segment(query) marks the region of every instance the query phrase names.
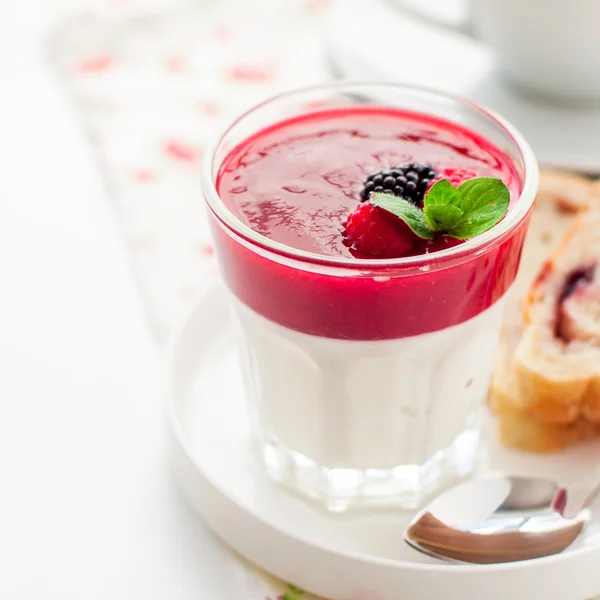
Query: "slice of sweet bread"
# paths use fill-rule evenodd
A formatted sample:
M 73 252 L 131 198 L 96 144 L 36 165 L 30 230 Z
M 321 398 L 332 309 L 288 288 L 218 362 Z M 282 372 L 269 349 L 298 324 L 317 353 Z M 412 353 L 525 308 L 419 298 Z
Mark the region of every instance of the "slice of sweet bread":
M 600 205 L 600 188 L 586 179 L 576 175 L 546 170 L 540 173 L 539 189 L 535 202 L 521 260 L 520 269 L 509 298 L 506 316 L 506 323 L 521 323 L 521 305 L 524 297 L 543 263 L 551 252 L 556 248 L 568 228 L 578 213 L 590 206 Z
M 596 208 L 600 206 L 600 187 L 578 176 L 546 171 L 541 177 L 540 188 L 527 237 L 521 266 L 506 315 L 489 395 L 490 404 L 498 416 L 501 440 L 508 446 L 539 452 L 558 450 L 571 443 L 600 433 L 597 411 L 600 388 L 596 391 L 596 376 L 578 364 L 575 378 L 569 379 L 563 355 L 568 355 L 567 362 L 578 362 L 584 347 L 592 354 L 596 352 L 593 340 L 599 339 L 600 323 L 600 294 L 596 295 L 595 272 L 586 267 L 576 267 L 583 255 L 588 266 L 600 259 L 600 228 Z M 592 371 L 600 368 L 600 360 L 590 357 Z M 579 215 L 589 207 L 593 210 L 579 220 Z M 565 390 L 570 391 L 566 402 Z M 568 337 L 567 343 L 561 336 Z
M 516 389 L 515 404 L 540 421 L 551 423 L 573 423 L 581 416 L 594 423 L 600 423 L 600 264 L 600 210 L 594 209 L 580 215 L 567 233 L 561 244 L 543 265 L 525 300 L 523 307 L 523 333 L 514 353 L 514 362 Z

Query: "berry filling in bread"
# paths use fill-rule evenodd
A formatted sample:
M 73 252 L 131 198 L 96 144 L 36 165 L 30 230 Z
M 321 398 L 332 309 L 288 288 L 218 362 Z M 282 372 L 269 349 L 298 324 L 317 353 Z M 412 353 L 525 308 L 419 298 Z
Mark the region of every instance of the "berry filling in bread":
M 600 310 L 599 297 L 594 295 L 589 299 L 589 284 L 593 281 L 596 270 L 595 266 L 574 269 L 567 277 L 557 303 L 555 336 L 566 343 L 579 339 L 586 341 L 591 339 L 581 331 L 577 324 L 581 315 L 581 305 L 593 304 L 595 311 L 599 314 L 593 316 L 600 316 Z

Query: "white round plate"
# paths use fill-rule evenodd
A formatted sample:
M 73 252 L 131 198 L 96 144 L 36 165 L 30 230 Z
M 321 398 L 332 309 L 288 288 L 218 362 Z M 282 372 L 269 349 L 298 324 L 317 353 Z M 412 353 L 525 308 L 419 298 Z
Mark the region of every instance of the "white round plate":
M 398 511 L 363 513 L 331 514 L 271 483 L 263 473 L 254 452 L 244 395 L 223 289 L 216 288 L 202 298 L 181 329 L 171 349 L 169 363 L 168 413 L 172 440 L 174 468 L 182 487 L 198 512 L 225 542 L 256 564 L 278 577 L 331 600 L 397 600 L 400 596 L 431 600 L 532 598 L 548 600 L 583 600 L 600 591 L 600 520 L 595 520 L 580 539 L 561 555 L 533 561 L 490 566 L 450 565 L 422 555 L 405 545 L 401 534 L 411 515 Z M 588 473 L 600 454 L 600 446 L 592 444 L 552 457 L 536 457 L 501 451 L 490 435 L 482 451 L 482 464 L 514 473 L 557 477 Z
M 516 91 L 506 84 L 497 76 L 490 53 L 484 45 L 466 36 L 442 27 L 437 27 L 400 10 L 399 5 L 388 0 L 338 0 L 329 16 L 326 29 L 327 55 L 333 72 L 338 76 L 355 80 L 379 80 L 398 81 L 442 89 L 476 101 L 498 112 L 518 128 L 530 143 L 541 164 L 581 171 L 590 174 L 600 174 L 600 109 L 567 108 L 543 103 Z

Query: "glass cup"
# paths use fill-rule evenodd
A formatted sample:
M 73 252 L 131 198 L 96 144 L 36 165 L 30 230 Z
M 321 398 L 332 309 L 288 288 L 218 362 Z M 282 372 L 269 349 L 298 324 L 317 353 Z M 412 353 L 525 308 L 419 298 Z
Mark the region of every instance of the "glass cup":
M 431 90 L 391 84 L 336 84 L 285 93 L 250 110 L 231 125 L 204 159 L 202 188 L 208 207 L 217 257 L 230 300 L 244 379 L 255 424 L 254 434 L 266 469 L 272 479 L 318 501 L 332 511 L 359 505 L 390 504 L 412 508 L 419 505 L 426 496 L 473 470 L 479 437 L 479 416 L 484 405 L 506 298 L 517 272 L 522 246 L 537 185 L 537 166 L 530 147 L 510 125 L 494 114 L 466 100 Z M 327 257 L 289 247 L 258 234 L 236 218 L 219 197 L 215 184 L 218 171 L 227 154 L 250 135 L 278 122 L 323 107 L 349 107 L 371 105 L 400 108 L 439 117 L 474 130 L 506 154 L 521 181 L 521 195 L 504 219 L 489 231 L 452 248 L 429 254 L 386 260 Z

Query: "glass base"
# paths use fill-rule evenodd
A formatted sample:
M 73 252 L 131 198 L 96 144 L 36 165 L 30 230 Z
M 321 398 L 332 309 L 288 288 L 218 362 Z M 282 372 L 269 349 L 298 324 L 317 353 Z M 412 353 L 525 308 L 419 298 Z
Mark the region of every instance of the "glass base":
M 263 441 L 261 451 L 268 475 L 276 482 L 318 502 L 332 512 L 341 512 L 354 508 L 392 507 L 414 510 L 423 505 L 432 495 L 449 486 L 471 473 L 475 464 L 479 438 L 478 424 L 463 431 L 450 446 L 438 452 L 422 465 L 404 465 L 388 469 L 365 469 L 329 468 L 318 464 L 300 453 L 290 449 L 275 438 L 269 438 Z

